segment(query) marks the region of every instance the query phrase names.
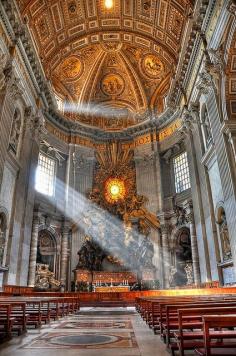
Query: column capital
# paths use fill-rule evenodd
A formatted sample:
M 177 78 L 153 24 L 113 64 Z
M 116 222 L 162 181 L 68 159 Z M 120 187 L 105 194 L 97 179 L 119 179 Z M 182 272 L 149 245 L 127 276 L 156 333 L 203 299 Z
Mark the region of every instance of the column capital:
M 205 95 L 209 94 L 210 90 L 214 87 L 214 85 L 211 74 L 207 71 L 209 70 L 204 69 L 199 75 L 199 79 L 196 85 L 196 87 L 199 91 L 199 93 Z
M 64 218 L 62 225 L 62 232 L 68 233 L 71 228 L 71 224 L 70 220 Z
M 234 18 L 236 15 L 236 0 L 230 0 L 228 6 L 227 5 L 227 9 L 232 15 L 233 13 Z
M 26 128 L 30 131 L 33 138 L 39 145 L 42 138 L 47 132 L 45 128 L 45 120 L 42 113 L 41 109 L 36 110 L 35 112 L 31 106 L 30 106 L 25 109 L 25 122 Z

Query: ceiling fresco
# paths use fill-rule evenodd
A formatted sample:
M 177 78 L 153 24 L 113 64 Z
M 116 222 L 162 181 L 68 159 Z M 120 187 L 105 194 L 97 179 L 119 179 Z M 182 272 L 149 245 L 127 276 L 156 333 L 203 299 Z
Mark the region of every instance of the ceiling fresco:
M 192 0 L 113 0 L 113 6 L 109 9 L 105 7 L 105 0 L 18 0 L 19 7 L 25 23 L 29 26 L 32 36 L 46 75 L 57 95 L 65 103 L 64 115 L 70 120 L 79 121 L 87 125 L 94 126 L 107 130 L 119 130 L 143 122 L 151 115 L 163 112 L 165 99 L 178 62 L 185 27 L 192 10 Z M 70 110 L 72 103 L 74 109 Z

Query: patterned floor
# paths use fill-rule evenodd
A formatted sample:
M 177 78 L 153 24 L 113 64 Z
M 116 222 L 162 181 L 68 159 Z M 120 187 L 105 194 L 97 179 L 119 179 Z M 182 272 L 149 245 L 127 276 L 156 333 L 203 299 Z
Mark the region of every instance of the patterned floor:
M 7 356 L 83 356 L 167 356 L 164 345 L 160 340 L 147 326 L 133 308 L 83 308 L 77 315 L 71 316 L 44 326 L 40 329 L 30 329 L 27 334 L 13 339 L 3 345 L 0 345 L 0 356 Z
M 133 329 L 130 315 L 134 315 L 134 312 L 129 313 L 117 311 L 113 311 L 112 316 L 109 312 L 102 310 L 96 312 L 96 320 L 94 317 L 94 310 L 92 309 L 86 312 L 84 311 L 59 323 L 50 331 L 41 335 L 22 346 L 23 349 L 112 349 L 116 348 L 123 349 L 135 349 L 137 356 L 139 353 L 138 346 Z

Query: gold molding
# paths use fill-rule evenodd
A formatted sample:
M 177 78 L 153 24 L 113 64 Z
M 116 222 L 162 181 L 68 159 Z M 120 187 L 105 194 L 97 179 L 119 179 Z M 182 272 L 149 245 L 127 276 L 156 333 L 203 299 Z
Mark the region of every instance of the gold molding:
M 137 137 L 132 141 L 126 142 L 121 145 L 125 148 L 126 147 L 133 148 L 141 146 L 155 142 L 161 142 L 166 139 L 170 137 L 181 127 L 182 123 L 181 119 L 178 119 L 163 129 L 158 133 L 149 133 Z M 67 144 L 71 143 L 74 144 L 88 147 L 93 148 L 99 148 L 101 150 L 105 147 L 104 144 L 97 143 L 96 141 L 88 138 L 83 137 L 79 135 L 73 136 L 65 133 L 47 121 L 46 124 L 46 130 L 51 134 Z

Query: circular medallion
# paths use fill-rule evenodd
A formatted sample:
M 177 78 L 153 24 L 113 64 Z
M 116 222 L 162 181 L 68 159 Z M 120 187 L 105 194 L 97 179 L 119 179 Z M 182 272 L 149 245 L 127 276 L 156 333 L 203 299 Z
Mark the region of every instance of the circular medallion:
M 79 346 L 102 345 L 112 343 L 118 340 L 118 338 L 112 335 L 105 335 L 97 334 L 93 333 L 95 334 L 89 334 L 61 336 L 54 337 L 50 340 L 51 344 L 54 344 L 66 346 L 70 346 L 74 345 Z
M 105 197 L 108 202 L 112 204 L 120 200 L 123 200 L 125 196 L 126 192 L 125 184 L 123 180 L 119 178 L 109 178 L 105 183 Z
M 121 76 L 117 74 L 108 74 L 102 79 L 101 88 L 104 93 L 105 94 L 109 96 L 117 96 L 121 94 L 123 92 L 124 88 L 124 82 Z
M 82 71 L 82 64 L 79 58 L 75 56 L 70 56 L 64 60 L 60 66 L 60 74 L 66 79 L 72 80 L 78 78 Z
M 144 57 L 142 65 L 145 73 L 147 75 L 150 77 L 154 78 L 158 78 L 160 75 L 164 70 L 164 64 L 157 56 L 150 54 Z

